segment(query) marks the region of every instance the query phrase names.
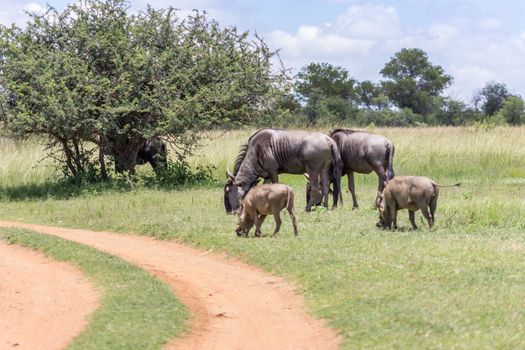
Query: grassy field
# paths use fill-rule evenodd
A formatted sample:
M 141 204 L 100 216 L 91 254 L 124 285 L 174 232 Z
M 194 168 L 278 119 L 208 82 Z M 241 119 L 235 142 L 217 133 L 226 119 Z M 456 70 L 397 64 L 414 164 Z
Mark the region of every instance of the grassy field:
M 184 330 L 187 311 L 173 295 L 169 286 L 142 270 L 120 259 L 80 244 L 26 230 L 1 228 L 0 239 L 40 251 L 57 260 L 70 263 L 78 267 L 102 292 L 101 305 L 90 318 L 89 327 L 69 345 L 67 349 L 159 349 L 175 334 L 180 334 Z
M 267 219 L 262 229 L 266 236 L 260 239 L 238 239 L 233 232 L 237 219 L 224 213 L 221 185 L 167 191 L 138 188 L 132 191 L 86 187 L 63 196 L 55 181 L 57 176 L 52 169 L 36 162 L 43 153 L 35 141 L 18 145 L 0 144 L 0 218 L 55 225 L 137 233 L 168 239 L 174 238 L 208 249 L 221 250 L 295 281 L 306 298 L 311 313 L 325 319 L 344 336 L 343 348 L 408 349 L 435 348 L 482 349 L 525 348 L 525 263 L 525 128 L 459 128 L 373 129 L 387 137 L 396 145 L 394 167 L 397 175 L 426 175 L 443 184 L 461 182 L 462 187 L 441 189 L 436 216 L 436 228 L 431 231 L 426 228 L 420 213 L 416 214 L 420 230 L 409 231 L 408 212 L 400 212 L 399 223 L 401 230 L 393 232 L 376 229 L 377 213 L 372 207 L 378 179 L 373 175 L 356 175 L 356 189 L 361 208 L 352 212 L 350 195 L 344 192 L 345 206 L 334 211 L 321 209 L 305 214 L 304 179 L 300 176 L 282 175 L 281 180 L 295 189 L 300 238 L 294 239 L 288 215 L 284 217 L 280 236 L 275 240 L 268 237 L 273 229 L 273 220 Z M 231 168 L 239 147 L 254 130 L 216 133 L 189 162 L 193 165 L 214 166 L 214 176 L 223 179 L 226 168 Z M 150 171 L 146 166 L 141 171 Z

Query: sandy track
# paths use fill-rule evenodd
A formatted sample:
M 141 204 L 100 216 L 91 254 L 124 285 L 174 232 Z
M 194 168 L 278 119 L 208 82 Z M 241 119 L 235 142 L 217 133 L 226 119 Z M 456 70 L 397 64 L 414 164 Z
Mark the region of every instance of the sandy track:
M 226 259 L 221 255 L 188 247 L 175 242 L 159 241 L 146 237 L 73 229 L 60 228 L 0 221 L 0 226 L 26 228 L 39 232 L 53 235 L 92 246 L 98 249 L 120 257 L 144 268 L 170 284 L 179 299 L 189 308 L 193 315 L 190 331 L 180 339 L 175 339 L 168 344 L 168 349 L 212 349 L 216 350 L 255 349 L 273 350 L 278 349 L 336 349 L 340 342 L 339 336 L 333 331 L 325 326 L 323 321 L 315 319 L 306 315 L 301 297 L 295 294 L 293 286 L 282 279 L 240 262 Z
M 98 307 L 98 293 L 80 272 L 67 263 L 57 262 L 29 249 L 7 244 L 0 240 L 0 349 L 62 349 L 88 325 L 87 316 Z

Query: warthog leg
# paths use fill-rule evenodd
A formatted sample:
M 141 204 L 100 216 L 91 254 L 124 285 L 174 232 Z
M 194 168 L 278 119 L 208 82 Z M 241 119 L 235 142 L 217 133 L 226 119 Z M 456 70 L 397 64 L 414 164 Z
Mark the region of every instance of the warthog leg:
M 412 227 L 415 231 L 417 228 L 417 226 L 415 222 L 415 211 L 411 210 L 409 210 L 409 219 L 412 225 Z
M 430 229 L 431 228 L 433 227 L 433 221 L 429 211 L 429 209 L 428 207 L 424 207 L 420 209 L 423 215 L 427 220 Z
M 264 221 L 267 215 L 260 215 L 256 214 L 255 217 L 255 235 L 256 237 L 260 237 L 262 234 L 261 229 L 260 229 L 262 224 Z
M 276 212 L 275 210 L 273 214 L 276 225 L 274 232 L 272 235 L 274 238 L 279 231 L 281 226 L 282 221 L 280 217 L 280 211 L 278 210 Z

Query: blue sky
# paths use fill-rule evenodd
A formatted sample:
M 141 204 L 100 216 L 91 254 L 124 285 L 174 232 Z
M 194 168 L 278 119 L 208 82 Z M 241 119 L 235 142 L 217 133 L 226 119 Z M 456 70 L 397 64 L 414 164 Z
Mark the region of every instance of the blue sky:
M 172 6 L 186 12 L 194 8 L 205 10 L 222 25 L 234 25 L 241 29 L 256 32 L 274 49 L 280 49 L 280 55 L 286 67 L 296 70 L 311 62 L 327 62 L 344 67 L 358 80 L 380 81 L 379 72 L 392 55 L 404 47 L 418 47 L 427 52 L 432 63 L 441 65 L 455 80 L 445 94 L 468 101 L 477 90 L 490 80 L 506 83 L 511 92 L 525 96 L 525 1 L 501 0 L 497 1 L 407 0 L 401 1 L 355 0 L 306 0 L 302 1 L 266 0 L 179 0 L 131 0 L 130 4 L 133 10 L 141 10 L 148 3 L 156 7 Z M 23 23 L 27 18 L 23 10 L 39 11 L 47 1 L 12 1 L 0 0 L 0 23 Z M 47 0 L 52 6 L 63 8 L 68 1 L 60 0 Z

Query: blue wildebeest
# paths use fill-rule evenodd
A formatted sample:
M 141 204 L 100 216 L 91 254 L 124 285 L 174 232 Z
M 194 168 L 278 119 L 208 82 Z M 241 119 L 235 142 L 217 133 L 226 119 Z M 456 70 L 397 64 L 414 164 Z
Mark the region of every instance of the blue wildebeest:
M 307 173 L 313 180 L 311 184 L 310 200 L 307 204 L 306 211 L 310 211 L 313 204 L 317 201 L 322 201 L 327 208 L 330 175 L 333 177 L 334 189 L 334 207 L 336 206 L 340 191 L 340 181 L 342 165 L 340 154 L 336 144 L 333 139 L 323 133 L 294 130 L 288 131 L 277 129 L 262 129 L 253 134 L 248 140 L 247 144 L 242 147 L 235 161 L 233 174 L 227 173 L 227 180 L 224 190 L 224 205 L 227 213 L 235 213 L 239 206 L 239 202 L 245 192 L 256 184 L 258 179 L 262 178 L 273 183 L 278 183 L 278 174 L 282 173 L 297 174 Z M 328 174 L 331 168 L 332 174 Z
M 352 196 L 353 204 L 353 208 L 358 208 L 358 205 L 355 193 L 354 172 L 359 173 L 368 174 L 374 171 L 378 177 L 378 191 L 381 192 L 388 181 L 394 177 L 393 165 L 394 145 L 387 139 L 380 135 L 362 131 L 358 131 L 346 129 L 336 129 L 329 135 L 337 144 L 342 159 L 343 165 L 342 175 L 348 175 L 348 187 Z M 308 199 L 309 187 L 309 183 L 307 185 L 307 201 Z M 311 177 L 306 176 L 310 182 Z
M 151 165 L 154 170 L 158 170 L 158 166 L 167 167 L 167 147 L 166 143 L 159 139 L 150 139 L 145 142 L 138 151 L 137 156 L 136 164 L 141 165 L 147 163 Z

